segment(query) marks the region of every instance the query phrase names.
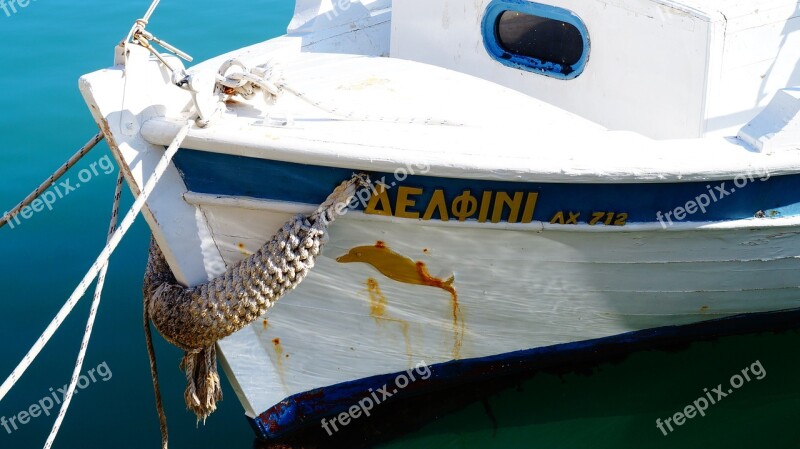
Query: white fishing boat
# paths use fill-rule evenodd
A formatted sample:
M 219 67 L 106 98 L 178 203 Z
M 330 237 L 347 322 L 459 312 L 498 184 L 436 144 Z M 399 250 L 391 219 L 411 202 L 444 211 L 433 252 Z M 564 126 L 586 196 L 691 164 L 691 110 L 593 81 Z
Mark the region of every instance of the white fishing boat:
M 370 178 L 371 187 L 359 190 L 327 230 L 327 242 L 301 284 L 286 283 L 286 293 L 265 316 L 248 316 L 249 325 L 218 342 L 223 367 L 259 437 L 275 440 L 301 428 L 344 428 L 342 414 L 371 397 L 377 403 L 430 392 L 449 384 L 501 376 L 558 354 L 568 358 L 610 347 L 717 332 L 731 316 L 745 323 L 768 323 L 800 304 L 800 115 L 800 18 L 795 0 L 403 0 L 298 0 L 287 34 L 186 68 L 179 51 L 150 34 L 143 19 L 116 49 L 115 66 L 82 76 L 79 86 L 132 191 L 138 196 L 168 148 L 178 149 L 146 203 L 144 214 L 176 283 L 188 287 L 207 284 L 224 273 L 230 279 L 250 278 L 243 268 L 292 216 L 312 214 L 344 180 Z M 431 375 L 413 378 L 379 398 L 372 395 L 403 373 L 421 372 L 427 366 Z M 173 53 L 156 53 L 156 42 Z

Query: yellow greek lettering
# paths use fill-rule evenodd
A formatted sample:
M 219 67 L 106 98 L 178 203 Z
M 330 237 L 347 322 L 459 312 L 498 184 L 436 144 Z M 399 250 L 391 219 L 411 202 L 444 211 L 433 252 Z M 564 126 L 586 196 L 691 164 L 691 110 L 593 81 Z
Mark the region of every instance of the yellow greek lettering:
M 574 213 L 571 211 L 569 211 L 569 217 L 566 222 L 566 224 L 575 224 L 577 225 L 579 217 L 581 216 L 580 212 L 576 213 Z
M 462 222 L 476 213 L 478 200 L 473 196 L 471 195 L 470 190 L 465 190 L 462 195 L 454 199 L 452 206 L 452 210 L 453 216 L 457 218 Z
M 366 214 L 389 216 L 393 215 L 389 198 L 384 184 L 378 184 L 365 210 Z M 380 203 L 381 209 L 376 208 Z
M 423 216 L 423 220 L 430 220 L 433 216 L 434 212 L 438 210 L 440 217 L 441 221 L 448 221 L 449 217 L 448 213 L 447 206 L 443 190 L 438 189 L 435 190 L 425 213 Z
M 550 224 L 565 224 L 565 219 L 564 214 L 561 210 L 550 220 Z
M 398 190 L 395 208 L 395 216 L 400 218 L 417 219 L 419 218 L 419 212 L 409 211 L 406 208 L 415 206 L 416 202 L 415 200 L 409 198 L 410 195 L 419 195 L 423 193 L 423 189 L 410 187 L 401 186 Z
M 492 191 L 485 191 L 482 196 L 480 211 L 478 221 L 484 223 L 487 221 L 493 193 Z
M 521 223 L 530 223 L 533 221 L 533 217 L 535 210 L 536 205 L 538 198 L 538 192 L 529 192 L 526 201 Z
M 495 198 L 494 208 L 492 216 L 492 223 L 498 223 L 502 220 L 502 215 L 506 205 L 509 206 L 510 210 L 508 220 L 509 223 L 516 223 L 519 217 L 519 213 L 524 195 L 523 191 L 515 193 L 513 198 L 508 194 L 504 192 L 498 192 Z

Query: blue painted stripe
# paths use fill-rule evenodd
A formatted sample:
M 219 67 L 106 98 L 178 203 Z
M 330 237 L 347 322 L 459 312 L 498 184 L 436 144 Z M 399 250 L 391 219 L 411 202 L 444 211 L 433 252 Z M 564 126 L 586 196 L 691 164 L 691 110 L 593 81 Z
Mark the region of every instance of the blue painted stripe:
M 389 403 L 422 395 L 433 398 L 437 391 L 482 382 L 492 382 L 496 379 L 548 370 L 562 371 L 571 367 L 581 367 L 585 362 L 600 363 L 641 350 L 682 348 L 687 343 L 729 336 L 769 331 L 774 332 L 800 328 L 800 309 L 783 311 L 746 314 L 687 325 L 664 327 L 632 332 L 609 337 L 544 347 L 481 358 L 454 361 L 430 366 L 430 377 L 426 380 L 418 379 L 396 393 L 375 408 L 392 407 Z M 301 430 L 319 431 L 322 418 L 328 418 L 345 411 L 385 385 L 394 391 L 393 384 L 404 371 L 355 380 L 291 396 L 250 421 L 258 437 L 267 440 L 276 440 Z
M 663 214 L 704 195 L 722 196 L 717 187 L 732 193 L 710 204 L 704 213 L 697 212 L 686 216 L 682 221 L 721 221 L 751 218 L 761 210 L 769 217 L 785 217 L 800 214 L 800 175 L 773 176 L 764 181 L 756 177 L 737 190 L 734 180 L 709 182 L 620 184 L 577 184 L 516 182 L 451 178 L 411 175 L 394 186 L 386 193 L 393 208 L 397 203 L 397 194 L 400 187 L 422 188 L 422 193 L 409 196 L 416 204 L 407 208 L 407 212 L 425 214 L 435 190 L 443 190 L 451 220 L 455 219 L 451 206 L 466 191 L 479 201 L 485 192 L 538 193 L 533 220 L 549 222 L 561 211 L 581 214 L 580 222 L 584 222 L 596 212 L 628 213 L 627 222 L 655 222 L 658 211 Z M 269 160 L 182 149 L 174 160 L 190 192 L 249 197 L 310 204 L 322 203 L 335 186 L 352 175 L 354 170 Z M 370 173 L 373 180 L 384 178 L 389 186 L 396 178 L 392 173 Z M 502 214 L 502 221 L 508 221 L 510 209 L 505 207 Z M 479 206 L 469 219 L 477 219 Z M 432 219 L 441 218 L 437 210 Z

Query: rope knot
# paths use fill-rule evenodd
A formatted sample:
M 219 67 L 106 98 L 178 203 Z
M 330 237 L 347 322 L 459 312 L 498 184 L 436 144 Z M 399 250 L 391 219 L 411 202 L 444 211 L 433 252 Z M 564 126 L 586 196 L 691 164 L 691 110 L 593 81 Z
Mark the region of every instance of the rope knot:
M 231 59 L 222 64 L 218 71 L 216 92 L 231 95 L 238 95 L 247 100 L 254 98 L 258 90 L 262 91 L 265 101 L 269 104 L 274 104 L 283 92 L 284 76 L 279 64 L 273 61 L 251 68 L 238 59 Z

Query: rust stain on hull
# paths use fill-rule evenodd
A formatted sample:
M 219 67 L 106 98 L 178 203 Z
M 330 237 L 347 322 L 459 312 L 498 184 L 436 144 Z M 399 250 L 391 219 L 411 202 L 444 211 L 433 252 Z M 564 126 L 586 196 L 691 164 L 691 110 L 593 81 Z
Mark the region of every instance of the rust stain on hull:
M 372 317 L 378 319 L 385 318 L 385 313 L 388 302 L 386 298 L 381 291 L 378 282 L 373 278 L 369 278 L 367 281 L 367 285 L 370 302 L 370 313 Z
M 123 173 L 123 175 L 135 196 L 139 196 L 141 193 L 139 186 L 135 183 L 135 178 L 129 168 L 117 144 L 108 122 L 104 117 L 99 124 L 100 128 L 103 133 L 110 150 L 116 161 L 119 168 Z
M 242 255 L 250 257 L 249 256 L 253 254 L 252 253 L 246 249 L 245 244 L 240 242 L 238 243 L 237 244 L 237 248 Z
M 283 386 L 286 387 L 285 376 L 284 358 L 289 356 L 288 354 L 284 355 L 284 350 L 282 346 L 280 338 L 274 338 L 272 341 L 276 357 L 276 366 L 280 380 Z
M 465 324 L 461 312 L 457 293 L 452 284 L 455 280 L 453 275 L 447 281 L 431 276 L 424 262 L 418 261 L 416 264 L 419 276 L 423 280 L 424 284 L 444 290 L 451 294 L 453 321 L 454 342 L 453 357 L 457 359 L 460 357 L 460 352 L 463 341 L 464 328 Z
M 413 351 L 411 345 L 409 328 L 410 329 L 409 323 L 403 320 L 387 316 L 386 311 L 386 307 L 388 304 L 388 300 L 382 292 L 377 280 L 373 278 L 369 278 L 366 283 L 370 302 L 370 314 L 376 321 L 379 324 L 386 321 L 397 323 L 399 325 L 404 338 L 406 355 L 410 364 L 413 364 Z
M 385 276 L 399 282 L 415 285 L 429 286 L 443 290 L 450 293 L 452 305 L 454 344 L 452 354 L 455 359 L 460 358 L 460 351 L 462 346 L 465 327 L 456 289 L 453 285 L 454 276 L 444 279 L 435 277 L 430 274 L 425 263 L 421 261 L 417 261 L 393 251 L 382 241 L 378 241 L 375 245 L 367 246 L 361 246 L 353 248 L 346 254 L 335 259 L 340 263 L 366 263 L 372 266 Z

